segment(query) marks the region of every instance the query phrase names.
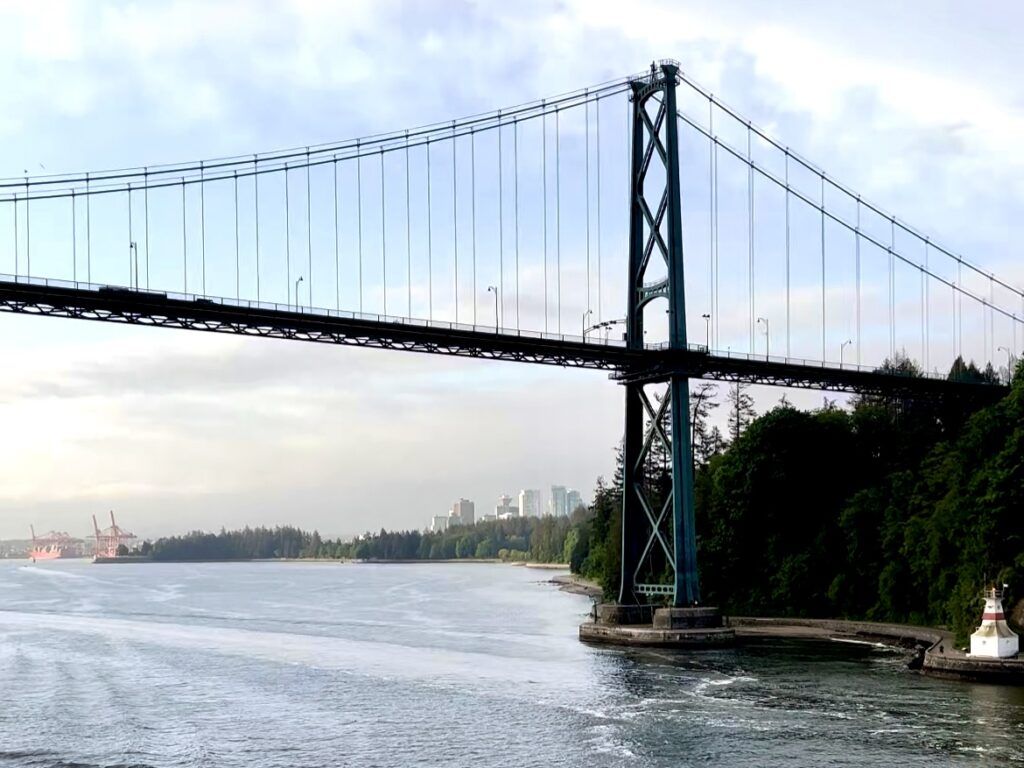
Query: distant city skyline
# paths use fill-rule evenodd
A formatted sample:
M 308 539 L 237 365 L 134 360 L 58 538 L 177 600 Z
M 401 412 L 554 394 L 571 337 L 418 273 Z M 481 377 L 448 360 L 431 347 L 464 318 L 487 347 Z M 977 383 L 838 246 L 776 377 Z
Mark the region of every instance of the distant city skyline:
M 443 531 L 454 525 L 472 525 L 474 520 L 478 522 L 518 517 L 569 516 L 579 507 L 585 505 L 584 497 L 578 490 L 561 485 L 551 485 L 549 497 L 545 506 L 541 492 L 537 489 L 521 489 L 515 497 L 506 493 L 499 493 L 492 511 L 475 514 L 476 501 L 461 497 L 453 503 L 446 514 L 433 514 L 424 529 L 432 532 Z M 519 499 L 519 504 L 513 504 L 513 499 Z M 486 503 L 481 509 L 487 510 Z

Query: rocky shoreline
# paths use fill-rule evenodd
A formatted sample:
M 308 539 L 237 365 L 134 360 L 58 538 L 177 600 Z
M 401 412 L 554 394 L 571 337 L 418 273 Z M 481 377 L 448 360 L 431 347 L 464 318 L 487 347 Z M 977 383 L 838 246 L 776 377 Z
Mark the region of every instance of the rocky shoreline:
M 554 575 L 548 583 L 556 585 L 561 591 L 586 596 L 599 601 L 603 595 L 603 591 L 599 585 L 595 582 L 570 573 Z

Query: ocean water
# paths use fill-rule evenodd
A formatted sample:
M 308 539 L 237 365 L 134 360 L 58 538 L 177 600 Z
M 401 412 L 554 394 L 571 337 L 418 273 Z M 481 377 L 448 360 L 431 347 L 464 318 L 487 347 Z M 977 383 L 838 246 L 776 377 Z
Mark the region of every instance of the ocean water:
M 576 628 L 589 609 L 589 599 L 560 592 L 548 583 L 549 572 L 493 564 L 353 565 L 321 563 L 134 564 L 100 566 L 74 561 L 36 564 L 0 560 L 0 766 L 303 766 L 697 766 L 984 766 L 1024 764 L 1024 690 L 926 679 L 906 669 L 904 655 L 877 647 L 834 642 L 766 641 L 725 651 L 689 653 L 592 648 L 577 642 Z

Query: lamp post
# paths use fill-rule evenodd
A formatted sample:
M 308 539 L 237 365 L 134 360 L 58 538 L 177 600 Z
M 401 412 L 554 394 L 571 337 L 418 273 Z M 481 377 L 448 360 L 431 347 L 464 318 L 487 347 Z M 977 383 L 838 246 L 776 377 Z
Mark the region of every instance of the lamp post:
M 1002 351 L 1006 352 L 1007 356 L 1007 375 L 1008 381 L 1012 379 L 1013 370 L 1012 359 L 1013 355 L 1010 349 L 1004 346 L 999 346 L 996 351 Z
M 767 318 L 761 317 L 757 317 L 757 323 L 763 323 L 765 327 L 766 345 L 766 362 L 769 358 L 769 351 L 770 335 L 769 322 Z
M 495 333 L 498 334 L 499 332 L 499 292 L 496 286 L 491 285 L 487 287 L 487 292 L 494 292 L 495 310 Z
M 295 308 L 297 312 L 299 308 L 299 285 L 303 280 L 303 276 L 300 275 L 295 282 Z
M 135 289 L 138 290 L 139 285 L 138 264 L 138 249 L 136 241 L 130 241 L 130 255 L 133 256 L 134 262 Z M 131 263 L 130 265 L 130 272 L 131 270 Z
M 706 326 L 706 343 L 705 345 L 707 350 L 710 351 L 710 323 L 711 317 L 709 313 L 705 313 L 700 316 L 705 320 Z
M 588 316 L 593 315 L 593 310 L 589 309 L 582 314 L 581 326 L 582 328 L 582 338 L 584 343 L 586 343 L 587 331 L 588 330 L 586 324 Z
M 840 368 L 843 369 L 844 359 L 844 351 L 846 346 L 852 344 L 852 340 L 847 340 L 841 343 L 840 352 Z

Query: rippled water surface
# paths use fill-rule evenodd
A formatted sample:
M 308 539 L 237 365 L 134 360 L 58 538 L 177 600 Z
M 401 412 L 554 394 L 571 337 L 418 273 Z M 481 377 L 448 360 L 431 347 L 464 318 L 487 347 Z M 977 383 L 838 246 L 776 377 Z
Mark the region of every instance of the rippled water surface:
M 862 766 L 990 765 L 1024 763 L 1024 690 L 930 680 L 907 671 L 901 654 L 852 644 L 769 641 L 732 650 L 696 654 L 595 649 L 578 643 L 575 630 L 590 601 L 554 590 L 545 571 L 495 565 L 350 565 L 307 563 L 90 565 L 81 561 L 39 564 L 0 561 L 0 766 L 573 766 L 795 765 Z

